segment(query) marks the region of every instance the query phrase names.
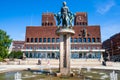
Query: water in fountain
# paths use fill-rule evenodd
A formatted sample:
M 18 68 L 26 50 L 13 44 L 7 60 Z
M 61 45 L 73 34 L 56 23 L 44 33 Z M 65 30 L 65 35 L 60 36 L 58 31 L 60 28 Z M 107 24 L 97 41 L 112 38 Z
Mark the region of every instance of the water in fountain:
M 43 71 L 43 66 L 40 66 L 40 70 Z
M 50 74 L 52 74 L 52 71 L 49 59 L 47 63 L 49 70 Z
M 111 74 L 110 72 L 110 80 L 118 80 L 117 74 L 118 76 L 117 72 L 116 74 L 114 70 Z
M 80 65 L 78 72 L 79 75 L 81 71 L 81 67 Z
M 49 67 L 49 71 L 51 75 L 52 74 L 52 70 L 50 65 Z
M 101 76 L 100 80 L 101 79 L 103 79 L 104 80 L 104 79 L 109 77 L 109 76 L 105 74 L 106 75 Z
M 91 68 L 89 67 L 87 67 L 87 72 L 90 72 L 91 70 Z
M 15 80 L 22 80 L 21 77 L 21 73 L 17 72 L 16 74 L 15 72 L 14 79 Z
M 32 73 L 36 74 L 42 74 L 43 72 L 43 66 L 40 66 L 40 70 L 37 70 Z

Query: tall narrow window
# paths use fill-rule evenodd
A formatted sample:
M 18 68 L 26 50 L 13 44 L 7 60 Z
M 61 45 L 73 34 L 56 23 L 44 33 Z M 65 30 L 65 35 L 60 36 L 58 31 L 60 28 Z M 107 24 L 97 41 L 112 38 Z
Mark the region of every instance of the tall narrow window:
M 82 42 L 82 38 L 78 38 L 78 42 Z
M 76 43 L 77 42 L 77 38 L 74 38 L 74 42 Z
M 95 38 L 92 38 L 92 42 L 95 42 Z
M 43 42 L 46 42 L 46 38 L 43 38 Z
M 100 42 L 100 38 L 98 38 L 97 37 L 96 42 Z
M 86 42 L 86 38 L 85 39 L 84 37 L 83 42 Z
M 48 48 L 49 49 L 51 49 L 49 45 Z
M 91 42 L 91 38 L 88 38 L 88 42 Z
M 31 38 L 31 42 L 34 42 L 34 40 L 35 39 Z
M 51 27 L 53 24 L 54 23 L 51 23 Z
M 60 42 L 60 39 L 58 38 L 57 37 L 56 42 Z
M 50 42 L 50 38 L 48 38 L 47 42 Z
M 38 38 L 35 38 L 35 42 L 38 42 Z
M 39 42 L 42 42 L 42 38 L 39 38 Z
M 27 42 L 29 42 L 29 38 L 27 38 Z
M 55 38 L 52 38 L 52 42 L 55 42 Z
M 71 38 L 71 42 L 73 42 L 73 38 Z

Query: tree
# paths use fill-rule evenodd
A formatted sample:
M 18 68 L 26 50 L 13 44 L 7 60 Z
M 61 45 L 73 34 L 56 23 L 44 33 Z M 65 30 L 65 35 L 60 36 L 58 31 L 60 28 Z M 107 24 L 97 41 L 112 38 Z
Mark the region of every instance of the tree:
M 10 58 L 12 58 L 15 59 L 13 58 L 22 59 L 23 55 L 24 54 L 20 51 L 13 51 L 7 56 Z
M 8 50 L 11 44 L 12 40 L 13 39 L 10 39 L 9 35 L 6 35 L 8 34 L 4 31 L 0 29 L 0 58 L 4 59 L 5 58 L 6 58 L 8 54 Z

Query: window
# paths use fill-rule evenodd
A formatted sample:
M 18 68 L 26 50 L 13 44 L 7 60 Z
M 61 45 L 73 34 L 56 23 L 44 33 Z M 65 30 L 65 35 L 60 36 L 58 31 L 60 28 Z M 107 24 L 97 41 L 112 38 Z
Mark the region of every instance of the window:
M 54 46 L 52 46 L 52 49 L 54 49 Z
M 32 47 L 29 48 L 32 49 Z
M 44 49 L 46 49 L 45 45 L 43 48 Z
M 82 38 L 80 38 L 79 37 L 78 42 L 82 42 Z
M 96 42 L 100 42 L 100 38 L 98 38 L 97 37 Z
M 88 50 L 92 49 L 90 48 L 92 47 L 88 46 Z
M 74 42 L 77 42 L 77 38 L 74 38 Z
M 54 23 L 51 23 L 51 27 L 53 24 Z
M 45 26 L 47 26 L 47 23 L 45 23 Z
M 42 47 L 39 47 L 39 49 L 42 49 Z
M 49 37 L 47 42 L 50 42 L 50 38 Z
M 48 25 L 49 27 L 49 22 Z
M 78 25 L 79 25 L 78 21 L 77 24 Z
M 83 42 L 86 42 L 86 38 L 85 39 L 84 37 Z
M 42 23 L 42 26 L 44 26 L 44 23 Z
M 83 49 L 87 49 L 85 45 Z
M 92 49 L 96 49 L 96 47 L 94 46 L 92 46 Z
M 42 42 L 42 38 L 39 38 L 39 42 Z
M 31 42 L 34 42 L 34 40 L 35 39 L 31 38 Z
M 26 48 L 27 49 L 29 49 L 28 45 Z
M 35 38 L 35 42 L 38 42 L 38 38 Z
M 100 47 L 97 47 L 97 49 L 100 49 Z
M 52 38 L 52 42 L 55 42 L 55 38 Z
M 92 38 L 92 42 L 95 42 L 95 38 Z
M 73 39 L 71 37 L 71 42 L 73 42 Z
M 75 45 L 75 48 L 73 49 L 78 49 Z
M 81 21 L 80 24 L 81 26 Z
M 56 42 L 60 42 L 60 39 L 58 38 L 57 37 Z
M 91 38 L 88 38 L 88 42 L 91 42 Z
M 46 42 L 46 38 L 45 39 L 44 37 L 43 42 Z
M 48 49 L 51 49 L 49 46 Z
M 56 49 L 59 49 L 59 46 L 57 46 Z
M 29 38 L 27 38 L 27 42 L 29 42 Z
M 37 49 L 37 47 L 35 46 L 32 48 Z

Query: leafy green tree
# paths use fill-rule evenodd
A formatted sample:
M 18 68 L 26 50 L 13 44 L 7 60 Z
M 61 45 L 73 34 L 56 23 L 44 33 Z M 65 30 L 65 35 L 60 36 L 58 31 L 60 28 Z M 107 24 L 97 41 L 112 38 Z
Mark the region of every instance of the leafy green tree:
M 6 58 L 8 54 L 8 50 L 11 44 L 12 40 L 13 39 L 10 39 L 9 35 L 6 35 L 8 34 L 4 31 L 0 29 L 0 58 L 4 59 L 5 58 Z
M 14 60 L 14 58 L 21 59 L 23 55 L 24 54 L 20 51 L 12 51 L 8 56 L 9 58 L 13 58 Z

